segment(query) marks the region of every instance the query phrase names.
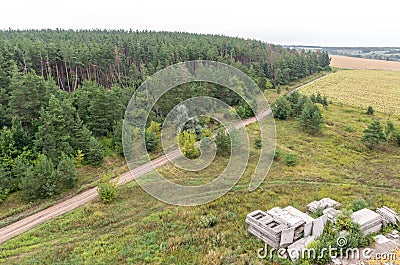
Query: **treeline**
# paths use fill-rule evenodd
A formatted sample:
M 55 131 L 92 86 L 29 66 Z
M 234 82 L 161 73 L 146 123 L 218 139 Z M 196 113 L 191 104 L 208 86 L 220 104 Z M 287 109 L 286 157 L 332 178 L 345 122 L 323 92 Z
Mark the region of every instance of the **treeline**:
M 323 52 L 300 51 L 286 49 L 281 46 L 269 44 L 260 41 L 221 36 L 185 33 L 137 31 L 105 31 L 95 30 L 91 31 L 39 30 L 21 31 L 9 30 L 0 32 L 0 85 L 7 85 L 14 64 L 26 73 L 31 69 L 46 79 L 52 78 L 63 91 L 74 91 L 83 84 L 84 80 L 94 81 L 100 86 L 108 88 L 116 84 L 122 87 L 136 87 L 149 75 L 169 65 L 184 61 L 201 59 L 219 61 L 234 65 L 246 72 L 257 81 L 261 88 L 286 84 L 329 67 L 330 60 L 327 53 Z
M 191 34 L 187 33 L 120 31 L 66 31 L 62 30 L 18 31 L 9 30 L 0 32 L 0 202 L 11 192 L 22 190 L 26 199 L 30 200 L 47 197 L 74 186 L 77 180 L 76 166 L 82 164 L 97 166 L 103 162 L 104 151 L 123 154 L 121 140 L 123 115 L 127 104 L 134 91 L 145 79 L 156 71 L 169 65 L 183 61 L 199 59 L 214 60 L 230 64 L 249 74 L 261 88 L 268 89 L 291 82 L 319 71 L 329 69 L 329 58 L 326 53 L 300 52 L 257 41 L 220 36 Z M 229 94 L 228 90 L 218 86 L 207 84 L 194 83 L 183 85 L 166 94 L 152 111 L 151 120 L 161 122 L 170 109 L 182 100 L 192 96 L 203 94 L 223 99 L 229 104 L 237 107 L 240 116 L 247 117 L 253 115 L 237 96 Z

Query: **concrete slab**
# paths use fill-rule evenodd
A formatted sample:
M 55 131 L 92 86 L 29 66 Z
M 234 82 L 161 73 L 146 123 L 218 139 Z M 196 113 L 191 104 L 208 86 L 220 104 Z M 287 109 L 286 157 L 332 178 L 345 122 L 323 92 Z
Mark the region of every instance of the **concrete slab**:
M 384 236 L 380 234 L 380 235 L 375 236 L 374 238 L 377 244 L 379 244 L 379 245 L 387 243 L 391 241 L 391 240 Z
M 294 237 L 295 228 L 293 227 L 292 227 L 282 230 L 280 245 L 281 246 L 282 246 L 293 243 Z
M 312 235 L 316 237 L 318 237 L 323 233 L 324 227 L 324 222 L 322 218 L 320 217 L 316 219 L 315 220 L 313 223 Z
M 373 211 L 366 208 L 365 208 L 355 212 L 351 215 L 351 218 L 353 221 L 361 226 L 363 226 L 369 223 L 373 223 L 374 221 L 382 219 L 381 218 L 381 216 Z

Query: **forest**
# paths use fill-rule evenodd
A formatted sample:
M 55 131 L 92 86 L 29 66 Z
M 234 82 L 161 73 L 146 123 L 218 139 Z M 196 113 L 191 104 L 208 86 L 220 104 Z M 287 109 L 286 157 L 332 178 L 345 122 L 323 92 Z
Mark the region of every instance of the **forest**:
M 122 154 L 121 135 L 125 107 L 136 89 L 147 78 L 157 71 L 175 63 L 198 59 L 219 61 L 233 66 L 248 74 L 263 90 L 281 86 L 323 70 L 329 70 L 330 59 L 326 52 L 298 51 L 260 41 L 213 35 L 207 35 L 173 32 L 84 30 L 80 31 L 64 30 L 7 30 L 0 33 L 0 204 L 10 193 L 20 190 L 27 202 L 52 196 L 75 185 L 78 177 L 76 167 L 82 164 L 98 166 L 104 161 L 104 142 L 109 142 L 116 153 Z M 161 99 L 151 118 L 155 121 L 162 123 L 172 104 L 199 93 L 203 93 L 227 100 L 230 105 L 240 108 L 242 103 L 233 96 L 228 96 L 222 87 L 198 83 L 185 85 L 172 91 L 167 98 Z

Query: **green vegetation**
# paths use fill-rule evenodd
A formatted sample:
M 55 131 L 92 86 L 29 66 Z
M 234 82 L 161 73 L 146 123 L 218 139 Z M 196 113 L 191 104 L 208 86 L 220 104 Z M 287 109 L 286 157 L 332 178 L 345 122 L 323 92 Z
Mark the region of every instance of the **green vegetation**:
M 364 130 L 364 135 L 362 139 L 362 141 L 366 142 L 370 149 L 372 149 L 379 145 L 380 143 L 388 141 L 387 140 L 387 138 L 382 126 L 379 120 L 373 120 L 371 124 Z
M 285 164 L 288 166 L 295 166 L 297 162 L 298 156 L 295 154 L 286 154 L 284 157 Z
M 260 264 L 256 250 L 264 246 L 246 231 L 245 216 L 254 209 L 291 205 L 304 210 L 307 203 L 315 199 L 330 197 L 343 203 L 348 209 L 338 220 L 338 227 L 346 231 L 347 247 L 367 245 L 369 241 L 349 219 L 351 211 L 367 205 L 374 207 L 386 205 L 400 211 L 398 201 L 400 184 L 398 162 L 400 155 L 400 121 L 398 117 L 398 76 L 386 72 L 338 71 L 304 89 L 309 97 L 296 92 L 279 99 L 273 106 L 277 129 L 277 147 L 269 175 L 257 190 L 248 192 L 248 183 L 254 172 L 261 145 L 258 123 L 247 126 L 251 144 L 249 163 L 242 178 L 232 190 L 216 201 L 194 207 L 171 206 L 154 199 L 133 182 L 116 189 L 115 184 L 109 181 L 111 177 L 127 170 L 120 156 L 122 152 L 121 137 L 123 116 L 126 104 L 137 87 L 154 72 L 176 62 L 198 59 L 209 59 L 231 64 L 248 74 L 264 91 L 268 98 L 277 98 L 282 91 L 299 80 L 306 80 L 329 68 L 329 59 L 326 53 L 300 52 L 261 42 L 218 36 L 161 32 L 83 31 L 0 31 L 0 127 L 0 195 L 2 226 L 33 211 L 26 201 L 34 201 L 33 205 L 43 209 L 69 192 L 73 193 L 98 184 L 100 198 L 0 245 L 0 263 L 19 264 L 112 264 L 116 263 L 139 264 Z M 223 88 L 212 84 L 197 82 L 176 87 L 161 98 L 159 104 L 152 109 L 145 133 L 146 145 L 152 156 L 159 155 L 161 131 L 160 127 L 166 115 L 177 103 L 187 98 L 204 94 L 224 100 L 243 118 L 251 115 L 247 105 Z M 210 166 L 198 172 L 184 171 L 170 163 L 158 169 L 172 181 L 184 185 L 197 185 L 211 181 L 220 175 L 228 162 L 231 146 L 229 135 L 224 130 L 218 130 L 215 139 L 218 154 Z M 195 141 L 212 135 L 211 130 L 217 128 L 216 122 L 199 120 L 184 124 L 177 139 L 187 158 L 199 156 Z M 326 233 L 312 244 L 318 249 L 337 241 L 338 231 L 328 225 Z M 365 104 L 375 107 L 374 120 L 365 113 Z M 371 102 L 375 93 L 382 94 L 385 104 Z M 322 260 L 307 261 L 322 264 L 330 259 L 324 255 Z M 385 129 L 378 120 L 389 120 Z M 109 174 L 96 181 L 106 170 Z M 148 95 L 139 95 L 140 99 L 147 100 Z M 42 205 L 36 200 L 44 198 Z
M 375 114 L 374 113 L 374 110 L 372 106 L 368 106 L 368 108 L 366 114 L 371 115 Z
M 38 187 L 46 186 L 49 190 L 42 194 L 30 194 L 29 198 L 42 198 L 65 192 L 77 183 L 75 175 L 68 173 L 68 180 L 56 175 L 36 181 L 24 177 L 26 168 L 47 157 L 55 172 L 60 161 L 66 157 L 75 157 L 74 166 L 83 167 L 89 166 L 100 167 L 107 158 L 123 153 L 121 140 L 123 115 L 127 104 L 136 88 L 148 77 L 160 69 L 178 62 L 199 59 L 214 60 L 232 65 L 247 73 L 263 90 L 285 85 L 329 69 L 329 59 L 327 53 L 300 52 L 261 42 L 228 37 L 182 33 L 106 31 L 64 31 L 60 30 L 20 31 L 0 31 L 0 106 L 0 153 L 0 186 L 2 201 L 9 195 L 29 187 L 36 183 Z M 180 85 L 163 96 L 151 112 L 145 134 L 147 150 L 154 153 L 150 156 L 159 156 L 160 138 L 160 125 L 173 106 L 187 98 L 200 95 L 206 95 L 222 99 L 235 108 L 240 117 L 247 118 L 254 114 L 246 103 L 227 89 L 214 84 L 196 83 Z M 196 140 L 200 139 L 201 131 L 207 126 L 195 122 L 186 129 L 196 134 Z M 63 162 L 59 168 L 64 172 L 72 172 L 71 162 Z M 150 100 L 148 90 L 146 95 L 138 95 L 145 101 Z M 196 157 L 195 147 L 191 150 L 189 156 Z M 41 193 L 39 187 L 28 192 Z M 40 178 L 31 174 L 30 178 Z M 78 180 L 86 177 L 79 175 Z
M 196 136 L 194 132 L 190 132 L 186 130 L 185 129 L 182 133 L 178 134 L 178 140 L 179 146 L 184 156 L 190 159 L 194 159 L 199 157 L 200 155 L 200 151 L 198 147 L 196 145 Z
M 115 182 L 111 182 L 111 178 L 116 177 L 112 174 L 109 173 L 102 176 L 98 185 L 98 193 L 101 200 L 105 203 L 110 203 L 117 198 L 117 187 Z
M 398 158 L 400 154 L 400 148 L 390 144 L 382 143 L 385 152 L 368 149 L 362 142 L 363 130 L 371 122 L 370 117 L 357 108 L 332 104 L 324 112 L 324 122 L 321 134 L 317 137 L 309 135 L 301 131 L 298 121 L 292 119 L 285 121 L 277 120 L 277 145 L 282 154 L 295 153 L 299 156 L 295 167 L 286 167 L 283 159 L 273 163 L 269 174 L 261 186 L 253 192 L 248 192 L 248 183 L 254 171 L 256 158 L 259 150 L 252 145 L 250 162 L 243 177 L 232 191 L 214 202 L 194 207 L 179 207 L 167 205 L 153 198 L 140 188 L 134 181 L 119 188 L 118 197 L 110 204 L 105 204 L 99 199 L 6 242 L 0 246 L 0 261 L 11 264 L 54 263 L 152 263 L 156 264 L 187 263 L 215 264 L 226 263 L 247 263 L 253 264 L 269 262 L 257 258 L 257 250 L 265 245 L 247 232 L 247 226 L 244 221 L 246 214 L 256 209 L 266 209 L 278 206 L 292 205 L 302 210 L 310 201 L 326 197 L 330 197 L 343 203 L 345 208 L 354 207 L 356 199 L 363 197 L 371 208 L 380 207 L 384 204 L 400 212 L 398 201 L 400 179 L 395 177 L 398 171 Z M 217 157 L 210 167 L 199 172 L 183 172 L 171 165 L 160 168 L 161 173 L 169 175 L 172 181 L 185 185 L 194 185 L 214 179 L 224 168 L 224 157 Z M 368 243 L 354 231 L 345 237 L 350 242 Z M 258 137 L 258 126 L 252 123 L 248 128 L 251 143 Z M 376 112 L 375 118 L 386 120 L 390 115 Z M 325 242 L 335 241 L 335 234 L 325 239 L 318 239 Z M 392 119 L 395 127 L 400 127 L 400 120 Z M 346 126 L 353 126 L 354 132 L 345 131 Z M 350 226 L 345 218 L 342 226 Z M 37 251 L 42 252 L 39 257 Z

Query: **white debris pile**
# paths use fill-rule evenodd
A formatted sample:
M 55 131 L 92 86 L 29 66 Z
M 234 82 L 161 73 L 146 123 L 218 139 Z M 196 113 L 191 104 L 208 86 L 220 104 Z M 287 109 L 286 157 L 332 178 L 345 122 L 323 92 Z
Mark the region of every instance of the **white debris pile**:
M 292 206 L 288 206 L 283 209 L 285 210 L 294 216 L 298 217 L 304 221 L 305 222 L 304 227 L 304 237 L 306 237 L 312 234 L 313 223 L 316 220 L 307 214 L 297 209 Z
M 340 211 L 331 207 L 327 208 L 323 210 L 323 214 L 327 216 L 328 220 L 329 220 L 333 223 L 336 223 L 336 219 L 337 215 L 341 212 Z
M 318 210 L 316 209 L 321 209 L 323 210 L 329 208 L 338 208 L 342 205 L 340 203 L 330 198 L 324 198 L 318 201 L 314 201 L 308 204 L 307 207 L 310 212 L 314 213 Z
M 382 227 L 382 221 L 381 216 L 377 213 L 366 208 L 365 208 L 358 211 L 354 212 L 351 216 L 352 221 L 355 223 L 360 225 L 361 232 L 366 235 L 380 231 Z
M 389 224 L 398 225 L 400 225 L 400 218 L 398 214 L 392 209 L 388 207 L 384 206 L 381 208 L 377 208 L 376 212 L 381 216 L 384 227 L 385 226 Z
M 291 206 L 285 207 L 287 208 L 275 207 L 265 212 L 258 210 L 247 215 L 246 221 L 249 225 L 249 232 L 265 242 L 266 244 L 275 248 L 285 248 L 302 239 L 304 239 L 312 236 L 313 238 L 317 237 L 323 233 L 324 227 L 328 219 L 326 215 L 320 217 L 315 219 L 303 212 Z
M 281 241 L 281 235 L 283 230 L 288 229 L 287 225 L 276 222 L 273 217 L 266 213 L 260 210 L 257 210 L 247 215 L 246 221 L 249 225 L 248 229 L 250 233 L 254 235 L 258 238 L 262 240 L 267 244 L 275 248 L 279 248 Z
M 291 243 L 297 240 L 302 237 L 304 231 L 304 227 L 305 221 L 301 219 L 301 218 L 290 213 L 286 210 L 279 207 L 275 207 L 266 212 L 270 215 L 278 222 L 282 224 L 284 224 L 288 227 L 291 228 L 290 231 L 293 231 L 293 237 L 290 239 L 284 240 L 284 242 Z

